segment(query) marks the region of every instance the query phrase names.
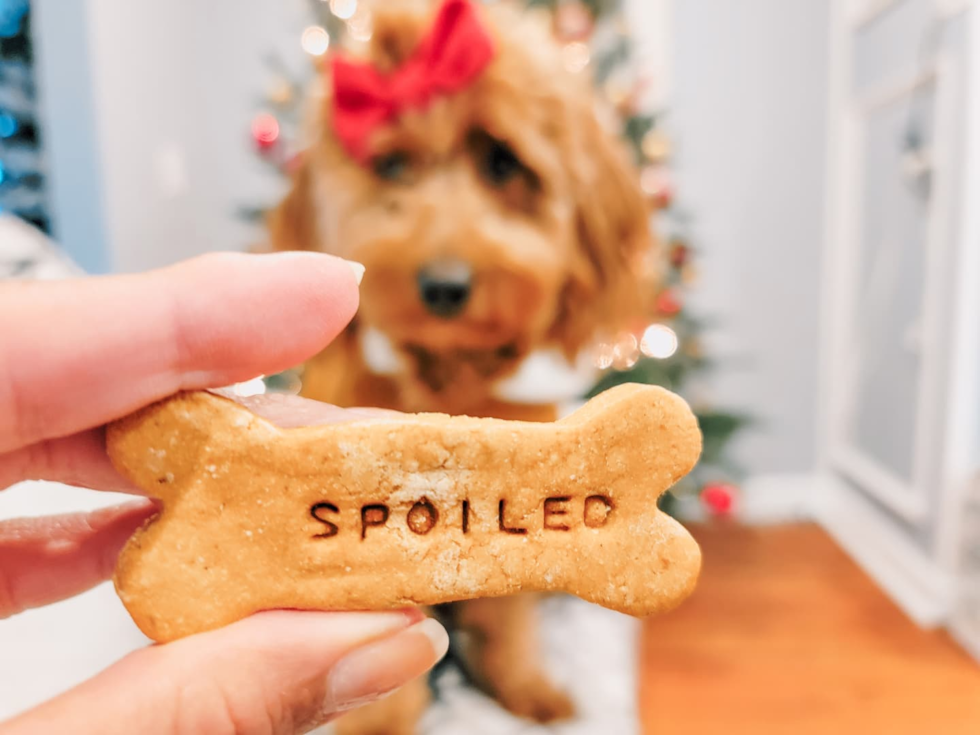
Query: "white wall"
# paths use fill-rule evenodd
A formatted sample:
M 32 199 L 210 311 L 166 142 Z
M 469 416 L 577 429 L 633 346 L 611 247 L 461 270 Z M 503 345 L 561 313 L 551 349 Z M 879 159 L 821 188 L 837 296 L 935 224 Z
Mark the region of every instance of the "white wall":
M 248 123 L 261 106 L 270 75 L 262 54 L 280 47 L 288 59 L 302 60 L 298 45 L 308 0 L 228 0 L 149 2 L 118 0 L 38 0 L 38 35 L 41 51 L 42 80 L 51 120 L 46 131 L 56 155 L 53 164 L 59 236 L 81 260 L 120 271 L 140 270 L 167 264 L 208 250 L 245 248 L 252 244 L 258 232 L 235 217 L 238 206 L 272 201 L 278 182 L 249 150 Z M 68 103 L 78 96 L 85 97 L 78 117 Z M 68 31 L 81 41 L 69 44 Z M 79 119 L 88 126 L 80 130 L 74 123 Z
M 819 298 L 822 233 L 828 12 L 826 3 L 809 0 L 677 0 L 672 7 L 672 78 L 668 120 L 677 144 L 677 183 L 679 203 L 695 217 L 696 244 L 703 248 L 700 279 L 695 291 L 696 308 L 722 321 L 708 348 L 721 359 L 717 376 L 711 380 L 710 398 L 719 404 L 741 407 L 759 417 L 764 425 L 744 438 L 735 454 L 755 473 L 806 471 L 814 464 L 816 412 Z
M 101 149 L 97 138 L 92 91 L 91 52 L 85 0 L 35 0 L 32 4 L 32 22 L 36 77 L 39 99 L 42 142 L 47 165 L 53 234 L 74 259 L 88 272 L 103 272 L 109 269 L 108 247 L 102 203 Z

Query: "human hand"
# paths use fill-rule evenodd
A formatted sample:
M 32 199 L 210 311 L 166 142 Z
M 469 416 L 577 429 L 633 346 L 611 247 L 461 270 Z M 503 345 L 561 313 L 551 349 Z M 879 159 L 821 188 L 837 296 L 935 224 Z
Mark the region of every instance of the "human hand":
M 356 277 L 343 261 L 320 254 L 291 253 L 265 256 L 211 255 L 148 274 L 47 283 L 10 283 L 0 286 L 0 485 L 0 490 L 24 479 L 46 479 L 95 489 L 138 493 L 110 466 L 104 447 L 104 424 L 180 390 L 213 388 L 280 371 L 311 357 L 342 330 L 357 309 Z M 446 652 L 446 631 L 417 611 L 366 613 L 269 611 L 212 632 L 137 651 L 82 685 L 0 726 L 2 735 L 42 732 L 143 733 L 304 733 L 346 710 L 375 699 L 425 672 Z M 0 618 L 77 594 L 110 577 L 119 551 L 131 534 L 156 511 L 152 500 L 141 498 L 124 505 L 91 513 L 47 518 L 0 521 Z M 332 407 L 306 403 L 301 413 L 303 422 L 344 420 L 346 414 Z M 284 424 L 297 422 L 291 401 L 279 400 L 266 407 L 267 417 Z

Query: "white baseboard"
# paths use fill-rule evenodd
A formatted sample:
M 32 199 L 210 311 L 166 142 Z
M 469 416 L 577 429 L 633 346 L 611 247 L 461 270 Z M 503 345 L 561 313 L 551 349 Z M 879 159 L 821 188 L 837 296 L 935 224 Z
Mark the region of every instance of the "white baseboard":
M 816 476 L 808 473 L 756 475 L 742 483 L 740 496 L 736 503 L 733 516 L 740 522 L 750 525 L 767 525 L 811 521 L 814 517 L 815 494 L 819 487 Z M 683 519 L 695 522 L 704 522 L 709 518 L 698 500 L 690 497 L 683 497 L 678 500 L 678 513 Z
M 858 492 L 831 477 L 819 480 L 820 489 L 815 495 L 814 518 L 838 543 L 916 623 L 925 628 L 933 628 L 948 623 L 952 610 L 954 586 L 951 577 L 931 559 L 926 550 L 916 544 Z
M 950 631 L 956 641 L 974 657 L 980 663 L 980 623 L 961 619 L 954 617 L 950 624 Z
M 951 615 L 953 585 L 949 575 L 930 559 L 927 552 L 899 530 L 858 492 L 834 478 L 814 473 L 776 474 L 755 476 L 744 483 L 735 514 L 736 520 L 751 525 L 766 525 L 812 521 L 822 526 L 848 554 L 911 619 L 924 628 L 932 628 L 947 623 Z M 680 504 L 679 515 L 686 520 L 703 521 L 708 517 L 697 499 L 684 498 Z

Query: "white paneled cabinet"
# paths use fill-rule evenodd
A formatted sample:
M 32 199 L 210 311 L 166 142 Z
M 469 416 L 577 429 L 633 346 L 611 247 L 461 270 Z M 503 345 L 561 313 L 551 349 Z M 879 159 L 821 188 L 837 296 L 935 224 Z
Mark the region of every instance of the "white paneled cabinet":
M 820 512 L 827 527 L 922 624 L 936 624 L 971 616 L 963 610 L 972 598 L 964 565 L 969 482 L 980 465 L 980 402 L 976 386 L 980 383 L 980 223 L 980 149 L 978 19 L 975 3 L 963 0 L 835 0 L 831 31 L 831 74 L 828 117 L 830 148 L 824 309 L 822 470 L 831 479 Z

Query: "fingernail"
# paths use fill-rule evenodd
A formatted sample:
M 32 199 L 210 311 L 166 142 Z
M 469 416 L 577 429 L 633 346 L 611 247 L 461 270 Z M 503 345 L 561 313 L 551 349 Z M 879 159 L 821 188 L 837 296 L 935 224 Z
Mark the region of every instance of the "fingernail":
M 354 274 L 357 284 L 360 285 L 366 270 L 366 267 L 361 263 L 354 261 L 345 259 L 344 262 L 350 267 Z
M 327 254 L 313 251 L 287 251 L 264 253 L 259 257 L 273 258 L 279 261 L 318 258 L 334 258 L 343 262 L 350 268 L 354 275 L 357 284 L 360 285 L 366 270 L 365 266 L 358 262 L 341 258 Z
M 448 632 L 435 620 L 428 618 L 394 635 L 352 651 L 335 665 L 328 677 L 326 706 L 333 712 L 347 711 L 380 699 L 427 671 L 446 654 L 449 644 Z

